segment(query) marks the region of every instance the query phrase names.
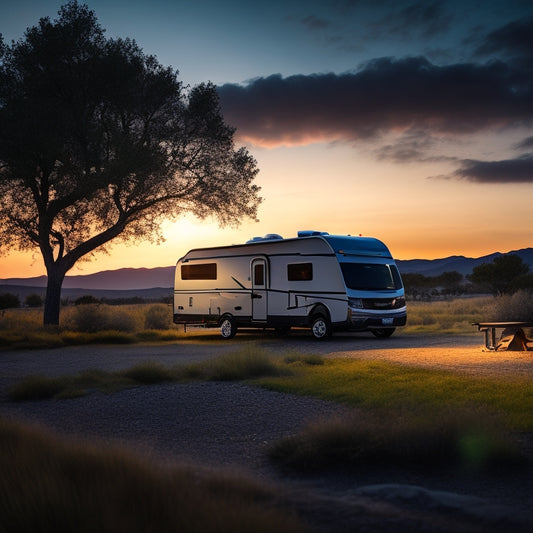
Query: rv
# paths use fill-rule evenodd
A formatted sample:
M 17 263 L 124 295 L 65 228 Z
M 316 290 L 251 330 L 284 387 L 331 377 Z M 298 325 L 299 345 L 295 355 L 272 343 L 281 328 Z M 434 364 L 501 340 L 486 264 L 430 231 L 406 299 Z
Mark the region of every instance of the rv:
M 176 263 L 173 320 L 177 324 L 219 327 L 223 338 L 233 338 L 239 328 L 272 328 L 281 334 L 287 333 L 291 327 L 309 328 L 316 339 L 329 337 L 333 331 L 370 331 L 377 337 L 389 337 L 396 327 L 406 325 L 406 306 L 401 276 L 387 246 L 376 238 L 331 235 L 316 231 L 301 231 L 296 238 L 284 238 L 275 234 L 255 238 L 244 244 L 191 250 Z

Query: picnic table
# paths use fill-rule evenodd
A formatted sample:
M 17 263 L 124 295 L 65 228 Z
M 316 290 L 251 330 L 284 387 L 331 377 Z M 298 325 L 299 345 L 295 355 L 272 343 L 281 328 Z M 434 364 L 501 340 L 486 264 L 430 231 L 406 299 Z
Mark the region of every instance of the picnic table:
M 511 344 L 516 339 L 518 343 L 522 343 L 524 347 L 520 350 L 533 350 L 533 339 L 526 336 L 524 329 L 533 328 L 533 321 L 518 321 L 514 322 L 484 322 L 474 323 L 473 325 L 478 327 L 478 330 L 484 332 L 485 342 L 485 347 L 490 350 L 499 350 L 513 349 Z M 503 329 L 502 335 L 498 343 L 496 340 L 496 329 Z

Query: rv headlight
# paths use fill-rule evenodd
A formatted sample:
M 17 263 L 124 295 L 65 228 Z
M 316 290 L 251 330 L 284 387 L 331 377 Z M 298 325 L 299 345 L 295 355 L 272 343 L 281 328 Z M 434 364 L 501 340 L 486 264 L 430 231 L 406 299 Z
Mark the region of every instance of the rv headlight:
M 348 301 L 349 307 L 359 309 L 363 309 L 363 300 L 359 298 L 348 298 Z

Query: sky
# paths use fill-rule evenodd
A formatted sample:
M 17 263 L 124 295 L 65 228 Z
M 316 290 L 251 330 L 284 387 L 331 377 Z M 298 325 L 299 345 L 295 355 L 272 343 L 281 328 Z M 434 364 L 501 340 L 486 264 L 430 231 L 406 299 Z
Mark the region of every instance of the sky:
M 83 274 L 126 267 L 171 266 L 191 248 L 242 243 L 255 236 L 274 233 L 293 238 L 299 230 L 317 230 L 337 234 L 373 236 L 383 240 L 397 259 L 431 259 L 457 255 L 472 257 L 533 247 L 533 3 L 529 0 L 257 0 L 253 2 L 237 0 L 93 0 L 87 2 L 109 37 L 130 37 L 163 64 L 179 70 L 179 79 L 189 87 L 209 80 L 217 86 L 225 121 L 236 128 L 236 146 L 245 146 L 257 161 L 262 198 L 257 221 L 244 220 L 238 228 L 219 228 L 214 221 L 189 217 L 164 223 L 165 243 L 113 246 L 109 255 L 97 253 L 89 260 L 77 264 L 68 274 Z M 44 15 L 54 19 L 63 2 L 51 0 L 0 0 L 0 32 L 7 43 L 18 39 Z M 39 252 L 0 256 L 0 278 L 37 276 L 46 273 Z

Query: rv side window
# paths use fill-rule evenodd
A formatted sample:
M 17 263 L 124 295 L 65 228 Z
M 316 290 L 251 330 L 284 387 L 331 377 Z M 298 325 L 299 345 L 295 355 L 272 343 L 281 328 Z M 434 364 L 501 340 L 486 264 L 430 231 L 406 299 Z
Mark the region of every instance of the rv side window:
M 205 264 L 199 264 L 181 265 L 181 280 L 217 280 L 217 263 L 207 263 Z
M 298 263 L 294 264 L 287 264 L 287 275 L 288 281 L 309 281 L 313 279 L 313 270 L 312 263 Z
M 254 284 L 257 285 L 261 286 L 265 285 L 264 276 L 264 264 L 262 263 L 256 263 L 254 266 Z

